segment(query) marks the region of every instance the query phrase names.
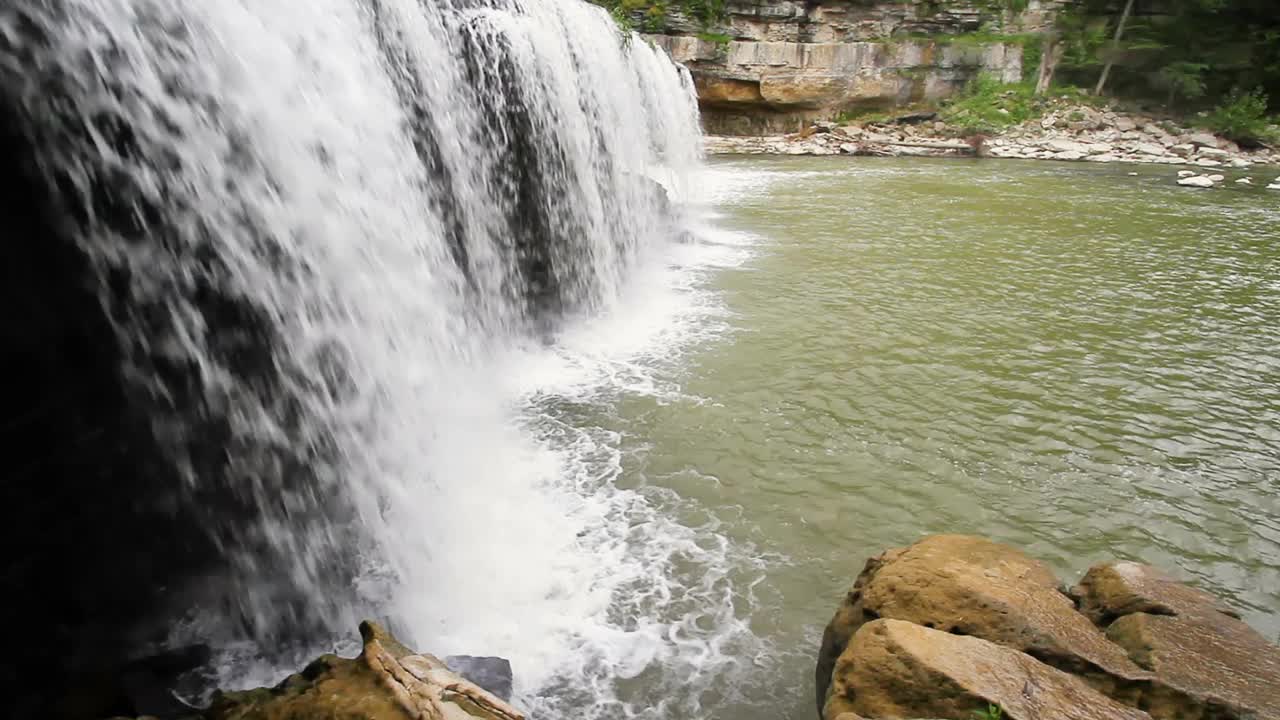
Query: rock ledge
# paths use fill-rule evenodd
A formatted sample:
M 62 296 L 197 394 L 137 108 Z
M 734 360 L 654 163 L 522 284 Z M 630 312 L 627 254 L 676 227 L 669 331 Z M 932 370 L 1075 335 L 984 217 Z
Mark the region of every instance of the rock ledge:
M 1123 720 L 1280 720 L 1280 648 L 1260 636 L 1219 600 L 1142 564 L 1123 562 L 1094 566 L 1070 592 L 1062 588 L 1049 568 L 1014 548 L 977 537 L 940 535 L 871 558 L 826 628 L 816 667 L 817 708 L 821 720 L 920 717 L 969 719 L 995 705 L 1008 720 L 1117 718 Z

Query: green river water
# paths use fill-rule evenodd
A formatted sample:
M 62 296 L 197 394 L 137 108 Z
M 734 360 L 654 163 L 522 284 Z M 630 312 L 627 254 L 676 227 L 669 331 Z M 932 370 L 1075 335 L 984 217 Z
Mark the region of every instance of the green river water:
M 737 550 L 737 560 L 720 573 L 689 563 L 690 607 L 725 589 L 729 609 L 693 618 L 696 626 L 745 622 L 755 643 L 728 638 L 721 650 L 736 668 L 732 687 L 709 685 L 699 703 L 709 718 L 812 718 L 812 662 L 823 626 L 869 555 L 932 533 L 975 533 L 1012 543 L 1053 566 L 1070 583 L 1092 563 L 1116 557 L 1159 565 L 1224 597 L 1269 638 L 1280 636 L 1280 193 L 1234 186 L 1208 191 L 1177 188 L 1168 167 L 913 159 L 737 158 L 713 160 L 709 175 L 731 190 L 716 196 L 717 225 L 750 239 L 746 261 L 707 273 L 700 288 L 719 298 L 723 331 L 687 348 L 677 361 L 653 363 L 678 394 L 625 393 L 580 412 L 618 434 L 624 455 L 620 485 L 647 493 L 688 525 L 707 529 Z M 686 678 L 642 675 L 622 687 L 650 700 Z

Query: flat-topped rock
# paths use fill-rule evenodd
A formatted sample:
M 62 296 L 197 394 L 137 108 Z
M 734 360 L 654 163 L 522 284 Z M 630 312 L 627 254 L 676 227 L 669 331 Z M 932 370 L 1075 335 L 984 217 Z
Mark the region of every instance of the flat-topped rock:
M 1016 720 L 1151 720 L 1148 714 L 1105 697 L 1078 678 L 1044 664 L 1023 653 L 979 638 L 959 636 L 897 620 L 875 620 L 860 627 L 836 663 L 831 696 L 825 708 L 824 720 L 838 720 L 851 717 L 880 718 L 926 717 L 967 718 L 994 705 L 1001 709 L 1001 717 Z
M 1131 562 L 1119 562 L 1092 567 L 1073 591 L 1078 598 L 1082 612 L 1105 628 L 1109 639 L 1125 649 L 1136 664 L 1155 673 L 1161 684 L 1176 688 L 1218 718 L 1280 718 L 1280 649 L 1244 623 L 1234 611 L 1212 595 L 1181 583 L 1153 567 Z M 1152 710 L 1173 718 L 1172 709 L 1157 708 Z
M 1081 674 L 1108 692 L 1116 692 L 1118 685 L 1146 681 L 1150 675 L 1131 661 L 1123 649 L 1108 640 L 1102 631 L 1076 610 L 1073 601 L 1059 590 L 1057 578 L 1047 566 L 1016 549 L 978 537 L 943 535 L 929 537 L 911 546 L 887 552 L 869 562 L 826 630 L 816 672 L 819 706 L 823 703 L 833 664 L 863 623 L 879 618 L 901 620 L 945 632 L 979 637 L 1018 650 L 1062 669 Z
M 1148 717 L 1158 720 L 1280 720 L 1280 649 L 1242 622 L 1236 613 L 1215 597 L 1141 564 L 1117 563 L 1095 566 L 1068 595 L 1048 567 L 1014 548 L 977 537 L 946 535 L 928 537 L 908 547 L 889 550 L 869 560 L 825 631 L 815 673 L 818 715 L 827 720 L 852 712 L 868 719 L 913 717 L 970 718 L 976 701 L 997 703 L 1008 717 L 1066 718 L 1094 717 L 1031 702 L 1042 682 L 1065 673 L 1073 682 L 1052 697 L 1077 698 L 1079 684 L 1106 701 L 1088 700 L 1095 707 L 1123 707 L 1139 713 L 1126 715 L 1112 709 L 1098 717 Z M 1008 694 L 1014 678 L 1029 690 L 1018 698 Z

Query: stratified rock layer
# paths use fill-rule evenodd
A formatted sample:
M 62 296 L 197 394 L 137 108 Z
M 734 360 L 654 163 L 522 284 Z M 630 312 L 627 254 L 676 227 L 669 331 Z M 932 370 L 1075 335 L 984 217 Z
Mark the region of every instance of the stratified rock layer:
M 903 104 L 949 96 L 980 72 L 990 73 L 1012 83 L 1022 78 L 1022 46 L 1014 34 L 1040 31 L 1049 26 L 1065 0 L 1036 0 L 1017 13 L 1008 6 L 986 0 L 844 1 L 728 0 L 723 22 L 709 28 L 676 12 L 669 14 L 662 33 L 647 36 L 693 72 L 706 127 L 712 132 L 737 135 L 799 130 L 803 122 L 830 118 L 842 110 Z M 993 37 L 993 31 L 1009 33 L 1009 38 Z
M 1008 546 L 969 536 L 932 536 L 906 548 L 893 549 L 869 560 L 825 631 L 816 669 L 817 706 L 821 718 L 836 720 L 844 713 L 870 718 L 924 716 L 966 718 L 989 703 L 1001 706 L 1005 718 L 1150 717 L 1160 720 L 1264 720 L 1280 717 L 1280 650 L 1249 628 L 1216 599 L 1138 564 L 1125 563 L 1095 567 L 1069 597 L 1047 566 Z M 1075 706 L 1108 709 L 1099 716 Z

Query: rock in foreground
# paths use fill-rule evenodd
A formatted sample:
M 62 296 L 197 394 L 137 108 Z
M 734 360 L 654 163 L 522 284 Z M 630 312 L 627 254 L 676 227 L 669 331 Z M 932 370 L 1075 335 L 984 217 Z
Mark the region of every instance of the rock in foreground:
M 1124 648 L 1137 664 L 1155 673 L 1161 681 L 1194 700 L 1189 705 L 1205 708 L 1213 717 L 1280 718 L 1280 649 L 1239 619 L 1236 613 L 1213 596 L 1180 583 L 1150 566 L 1127 562 L 1098 565 L 1089 570 L 1074 591 L 1082 612 L 1106 628 L 1107 638 Z M 1173 707 L 1166 712 L 1153 708 L 1152 715 L 1176 717 Z
M 366 621 L 360 627 L 364 645 L 360 656 L 350 659 L 327 655 L 316 660 L 300 673 L 291 676 L 275 688 L 219 694 L 203 716 L 209 720 L 524 720 L 523 714 L 495 695 L 461 677 L 432 655 L 415 653 L 398 642 L 378 624 Z
M 1009 718 L 1052 718 L 1056 720 L 1150 720 L 1146 713 L 1126 707 L 1099 694 L 1078 678 L 1050 667 L 1020 652 L 978 638 L 955 635 L 903 621 L 877 619 L 861 627 L 837 664 L 828 718 L 839 720 L 850 712 L 866 718 L 903 717 L 972 718 L 972 711 L 995 704 Z
M 913 717 L 966 718 L 995 704 L 1009 720 L 1045 718 L 1154 718 L 1158 720 L 1280 720 L 1280 649 L 1257 634 L 1213 597 L 1168 578 L 1152 568 L 1132 563 L 1097 566 L 1068 595 L 1047 567 L 1014 548 L 969 536 L 932 536 L 906 548 L 893 549 L 869 560 L 825 632 L 816 672 L 818 712 L 824 720 Z

